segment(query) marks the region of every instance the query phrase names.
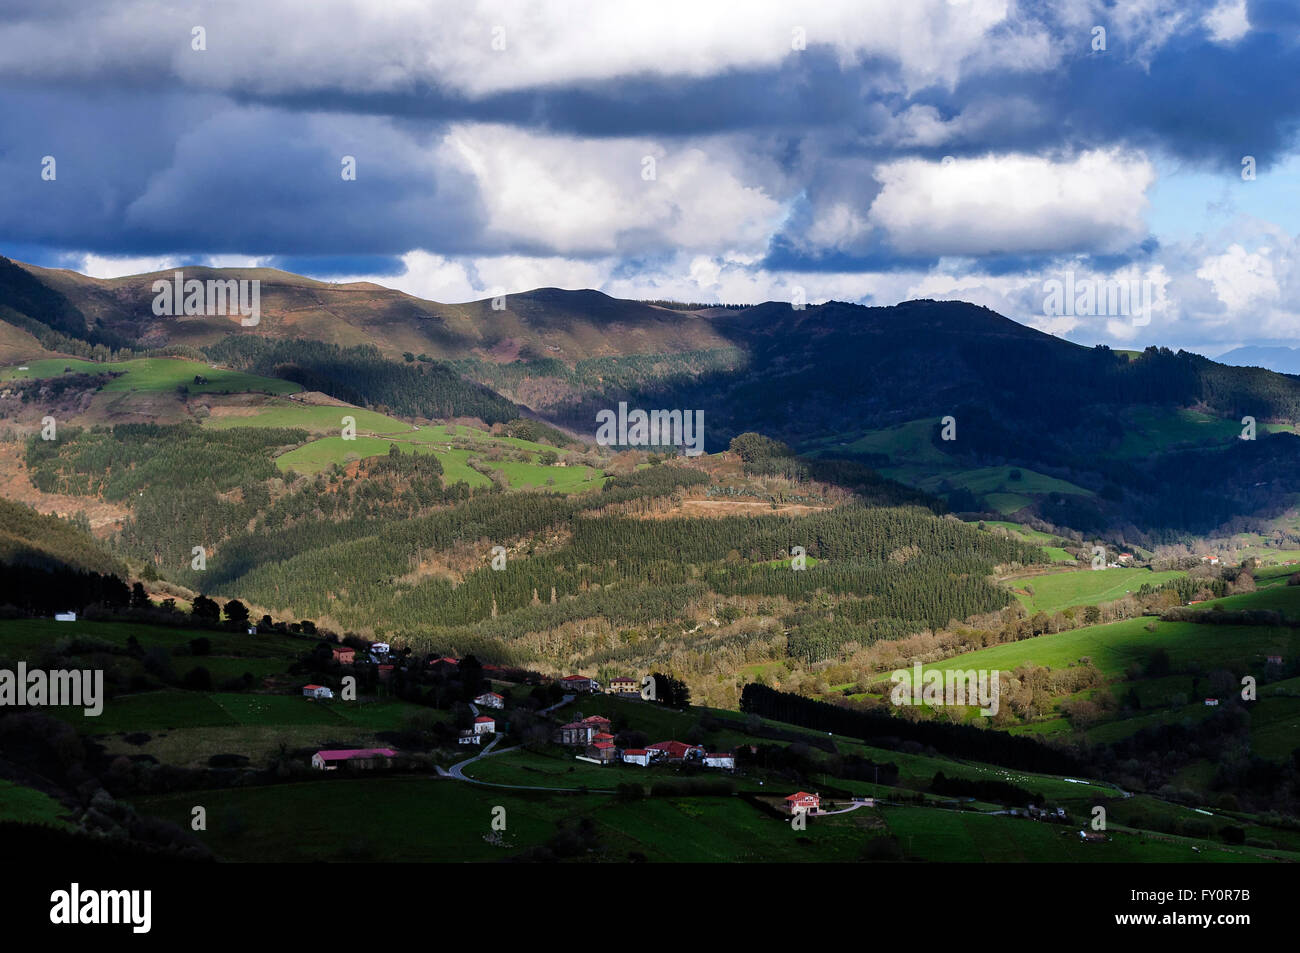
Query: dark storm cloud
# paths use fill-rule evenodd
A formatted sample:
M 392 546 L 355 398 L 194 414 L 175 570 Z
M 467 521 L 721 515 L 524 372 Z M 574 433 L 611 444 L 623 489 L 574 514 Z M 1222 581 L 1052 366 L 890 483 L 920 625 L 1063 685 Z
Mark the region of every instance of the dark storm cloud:
M 85 249 L 115 255 L 226 253 L 325 257 L 375 256 L 386 263 L 415 247 L 449 255 L 491 253 L 548 254 L 548 236 L 496 239 L 488 233 L 479 182 L 462 168 L 436 159 L 436 143 L 452 121 L 486 122 L 590 138 L 641 136 L 668 141 L 723 135 L 738 137 L 755 150 L 750 164 L 742 153 L 737 176 L 790 205 L 789 217 L 771 240 L 764 267 L 890 271 L 933 267 L 934 256 L 898 254 L 879 233 L 818 248 L 806 232 L 834 201 L 866 213 L 879 189 L 872 168 L 893 159 L 1021 153 L 1064 158 L 1085 149 L 1130 146 L 1232 174 L 1245 154 L 1256 155 L 1262 170 L 1294 146 L 1299 105 L 1290 81 L 1300 70 L 1295 4 L 1255 0 L 1248 9 L 1255 29 L 1234 44 L 1215 44 L 1196 22 L 1212 3 L 1188 4 L 1183 29 L 1143 55 L 1151 31 L 1112 24 L 1106 53 L 1091 53 L 1086 29 L 1049 22 L 1062 58 L 1057 68 L 1023 71 L 1002 63 L 965 69 L 958 83 L 907 90 L 896 63 L 848 57 L 815 43 L 762 68 L 721 67 L 710 76 L 633 75 L 601 80 L 577 80 L 474 96 L 420 77 L 377 91 L 362 91 L 322 76 L 305 78 L 302 92 L 267 91 L 266 77 L 185 78 L 174 57 L 188 37 L 162 47 L 142 27 L 140 57 L 107 57 L 84 69 L 60 63 L 47 80 L 31 70 L 5 71 L 0 96 L 0 229 L 15 246 Z M 0 23 L 50 26 L 69 4 L 7 3 Z M 989 256 L 983 265 L 1001 271 L 1036 259 L 1032 256 Z M 58 182 L 41 182 L 39 161 L 47 153 L 58 160 Z M 358 181 L 340 181 L 340 159 L 358 156 Z M 1052 13 L 1026 3 L 1022 15 L 1041 21 Z M 75 35 L 81 21 L 73 18 L 63 28 Z

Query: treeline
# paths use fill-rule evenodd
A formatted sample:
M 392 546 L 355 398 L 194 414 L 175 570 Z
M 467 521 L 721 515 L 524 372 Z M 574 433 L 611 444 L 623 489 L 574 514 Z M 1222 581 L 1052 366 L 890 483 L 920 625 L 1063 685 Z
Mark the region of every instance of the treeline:
M 47 615 L 66 610 L 82 611 L 88 606 L 97 605 L 109 608 L 125 608 L 131 604 L 131 591 L 119 576 L 61 567 L 44 568 L 12 563 L 0 563 L 0 606 L 11 606 L 27 614 Z
M 937 721 L 908 721 L 877 712 L 858 711 L 751 683 L 743 688 L 740 704 L 741 711 L 813 729 L 833 732 L 873 743 L 914 741 L 948 755 L 1037 772 L 1069 773 L 1078 771 L 1080 766 L 1075 757 L 1066 751 L 1051 747 L 1028 736 L 1013 736 L 999 731 Z
M 466 380 L 451 367 L 441 362 L 403 363 L 387 359 L 371 344 L 344 348 L 334 344 L 303 340 L 277 340 L 231 335 L 204 349 L 210 359 L 254 373 L 293 381 L 305 387 L 360 406 L 398 415 L 432 418 L 476 417 L 490 424 L 507 422 L 519 418 L 517 406 L 481 384 Z
M 942 771 L 935 773 L 930 786 L 932 793 L 957 797 L 971 797 L 979 801 L 1008 805 L 1030 805 L 1041 806 L 1045 800 L 1043 795 L 1004 781 L 948 777 Z

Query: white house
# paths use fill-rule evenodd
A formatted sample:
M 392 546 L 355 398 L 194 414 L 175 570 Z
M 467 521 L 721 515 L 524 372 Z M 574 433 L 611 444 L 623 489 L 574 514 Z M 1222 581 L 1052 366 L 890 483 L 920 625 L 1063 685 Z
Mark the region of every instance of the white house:
M 485 707 L 500 709 L 504 708 L 504 698 L 499 694 L 492 692 L 485 692 L 474 699 L 475 704 Z
M 482 736 L 471 730 L 466 729 L 459 733 L 458 744 L 480 745 Z
M 622 753 L 622 762 L 630 764 L 635 764 L 644 767 L 648 767 L 651 762 L 652 757 L 651 752 L 646 749 L 625 749 Z
M 371 647 L 371 652 L 373 655 L 386 657 L 390 654 L 391 648 L 389 643 L 381 642 L 374 642 Z
M 495 720 L 489 716 L 480 716 L 475 718 L 473 731 L 477 734 L 486 734 L 495 732 Z
M 77 618 L 77 615 L 75 611 L 67 611 L 60 613 L 56 613 L 54 617 L 56 621 L 67 622 L 75 622 Z
M 705 767 L 731 770 L 735 770 L 735 762 L 733 753 L 705 753 L 703 763 Z
M 331 689 L 325 686 L 310 684 L 303 687 L 302 693 L 304 697 L 316 699 L 333 699 L 334 695 Z
M 1204 701 L 1204 706 L 1215 707 L 1219 705 L 1219 700 L 1216 698 L 1206 698 Z

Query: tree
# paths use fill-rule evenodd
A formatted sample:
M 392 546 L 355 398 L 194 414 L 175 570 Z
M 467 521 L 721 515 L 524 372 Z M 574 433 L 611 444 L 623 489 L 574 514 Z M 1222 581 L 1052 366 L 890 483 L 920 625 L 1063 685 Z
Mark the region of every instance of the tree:
M 232 599 L 225 604 L 224 613 L 228 621 L 234 624 L 242 625 L 247 623 L 250 617 L 249 610 L 243 603 L 236 599 Z
M 149 598 L 141 582 L 137 582 L 133 584 L 131 596 L 130 607 L 134 609 L 143 609 L 152 608 L 153 605 Z
M 212 681 L 210 673 L 205 667 L 198 666 L 188 671 L 182 680 L 182 686 L 187 689 L 199 691 L 206 691 L 212 689 Z
M 214 622 L 220 621 L 221 609 L 215 601 L 201 594 L 196 596 L 192 604 L 192 616 L 203 621 Z
M 735 437 L 730 441 L 729 450 L 735 453 L 746 463 L 750 463 L 775 457 L 788 457 L 792 455 L 791 449 L 785 444 L 754 432 L 746 432 Z
M 662 704 L 673 707 L 684 708 L 690 705 L 690 692 L 685 683 L 669 675 L 662 673 L 654 673 L 653 678 L 655 682 L 655 700 Z

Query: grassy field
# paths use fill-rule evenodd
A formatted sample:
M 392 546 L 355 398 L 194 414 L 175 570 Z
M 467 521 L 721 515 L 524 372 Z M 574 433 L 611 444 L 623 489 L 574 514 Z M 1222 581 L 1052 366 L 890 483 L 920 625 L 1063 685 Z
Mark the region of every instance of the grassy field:
M 1006 581 L 1017 598 L 1030 612 L 1042 611 L 1052 613 L 1074 606 L 1094 605 L 1119 599 L 1129 592 L 1135 592 L 1145 584 L 1154 586 L 1185 574 L 1179 571 L 1153 572 L 1139 567 L 1095 570 L 1086 569 L 1013 578 Z M 1025 588 L 1033 588 L 1032 596 Z
M 1129 458 L 1140 458 L 1169 451 L 1175 448 L 1202 445 L 1226 445 L 1240 437 L 1243 429 L 1239 418 L 1218 418 L 1202 412 L 1190 410 L 1167 410 L 1144 407 L 1135 407 L 1125 412 L 1124 438 L 1108 455 Z M 1295 432 L 1294 428 L 1284 425 L 1261 423 L 1257 427 L 1258 433 Z
M 1270 852 L 1246 847 L 1229 848 L 1202 842 L 1110 829 L 1108 842 L 1087 844 L 1078 837 L 1078 828 L 1014 818 L 920 808 L 884 808 L 883 815 L 890 831 L 899 837 L 906 856 L 921 859 L 941 857 L 946 861 L 976 863 L 1011 862 L 1233 863 L 1254 862 L 1270 859 Z
M 42 792 L 29 788 L 18 786 L 8 781 L 0 780 L 0 820 L 44 824 L 62 828 L 73 827 L 64 818 L 70 813 L 62 804 Z
M 512 751 L 484 758 L 465 770 L 467 776 L 486 782 L 552 788 L 578 788 L 584 786 L 593 789 L 612 790 L 617 784 L 632 781 L 650 784 L 653 777 L 660 777 L 657 772 L 633 766 L 619 764 L 600 766 L 576 760 L 578 749 L 566 750 L 557 748 L 544 753 L 536 753 L 523 750 Z
M 1256 626 L 1212 626 L 1193 623 L 1158 622 L 1156 632 L 1148 632 L 1145 627 L 1152 619 L 1141 617 L 1108 624 L 1083 627 L 1073 630 L 995 646 L 925 665 L 923 669 L 994 669 L 1011 671 L 1024 662 L 1061 669 L 1087 656 L 1106 675 L 1120 675 L 1132 664 L 1144 664 L 1158 648 L 1166 651 L 1174 667 L 1198 664 L 1207 669 L 1253 660 L 1264 654 L 1292 655 L 1300 645 L 1300 635 L 1295 630 Z
M 243 427 L 298 428 L 321 434 L 340 434 L 344 415 L 355 418 L 358 434 L 367 433 L 403 434 L 414 431 L 411 425 L 395 418 L 348 405 L 319 405 L 284 399 L 268 400 L 256 406 L 215 412 L 202 423 L 205 427 L 222 430 Z
M 1077 563 L 1076 557 L 1070 554 L 1060 547 L 1051 545 L 1057 538 L 1045 532 L 1036 530 L 1018 523 L 1007 521 L 978 521 L 976 525 L 982 525 L 989 530 L 1003 530 L 1014 538 L 1018 538 L 1041 547 L 1052 562 Z
M 254 375 L 197 362 L 171 358 L 141 358 L 120 362 L 100 363 L 71 358 L 38 360 L 27 365 L 16 365 L 0 369 L 0 380 L 52 378 L 63 375 L 67 370 L 83 373 L 110 373 L 118 375 L 104 386 L 104 392 L 155 391 L 173 391 L 183 383 L 191 393 L 229 394 L 234 393 L 261 393 L 277 395 L 295 393 L 303 389 L 298 385 L 288 381 Z M 205 377 L 207 383 L 194 383 L 195 376 Z
M 50 619 L 16 619 L 4 621 L 0 628 L 0 655 L 9 654 L 28 657 L 60 638 L 87 637 L 104 641 L 123 648 L 133 636 L 145 650 L 156 645 L 173 649 L 199 637 L 210 640 L 212 656 L 235 656 L 248 658 L 293 659 L 310 649 L 312 640 L 273 633 L 251 635 L 220 630 L 178 628 L 122 622 L 79 620 L 73 623 L 56 622 Z M 204 657 L 194 656 L 197 661 L 203 661 Z
M 443 861 L 464 862 L 499 860 L 522 848 L 542 843 L 556 832 L 555 821 L 569 812 L 595 808 L 604 798 L 555 795 L 537 797 L 484 788 L 450 780 L 413 777 L 340 778 L 267 787 L 200 792 L 136 799 L 138 809 L 187 826 L 192 806 L 199 803 L 208 809 L 208 831 L 198 835 L 224 859 L 248 862 L 378 860 L 401 862 Z M 483 838 L 491 832 L 492 809 L 497 805 L 506 808 L 506 841 L 514 848 L 493 846 Z
M 135 799 L 138 810 L 186 825 L 195 803 L 208 809 L 208 830 L 198 834 L 222 859 L 241 861 L 332 861 L 355 860 L 472 862 L 498 860 L 551 839 L 561 825 L 587 819 L 595 829 L 595 852 L 580 859 L 622 860 L 634 855 L 653 862 L 830 862 L 859 860 L 871 840 L 893 833 L 906 857 L 920 860 L 989 861 L 1256 862 L 1282 852 L 1245 847 L 1228 849 L 1215 844 L 1113 830 L 1106 844 L 1083 844 L 1073 828 L 1012 818 L 916 807 L 864 808 L 845 814 L 813 818 L 802 832 L 734 797 L 674 797 L 625 802 L 598 795 L 563 795 L 486 789 L 453 781 L 410 777 L 374 777 L 297 783 L 269 788 L 228 789 Z M 504 809 L 506 822 L 502 847 L 488 842 L 496 808 Z M 428 822 L 394 826 L 396 817 L 424 818 Z

